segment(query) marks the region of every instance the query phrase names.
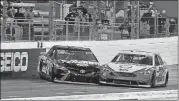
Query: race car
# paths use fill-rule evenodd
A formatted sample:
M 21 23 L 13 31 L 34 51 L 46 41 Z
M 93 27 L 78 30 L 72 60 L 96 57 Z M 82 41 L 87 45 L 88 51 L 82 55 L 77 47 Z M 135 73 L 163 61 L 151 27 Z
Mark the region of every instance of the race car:
M 55 45 L 46 53 L 42 53 L 41 57 L 40 55 L 39 57 L 37 69 L 38 74 L 41 79 L 50 80 L 48 81 L 54 82 L 54 78 L 56 80 L 65 81 L 70 82 L 68 81 L 75 82 L 79 82 L 94 83 L 98 83 L 99 69 L 98 67 L 99 63 L 97 59 L 93 53 L 89 48 L 78 47 L 72 46 L 67 46 Z
M 169 76 L 169 72 L 167 67 L 166 62 L 163 61 L 160 55 L 160 54 L 149 52 L 143 51 L 123 50 L 114 57 L 111 62 L 108 63 L 101 66 L 99 78 L 99 83 L 102 84 L 118 85 L 129 86 L 147 87 L 151 87 L 151 88 L 159 86 L 167 86 Z

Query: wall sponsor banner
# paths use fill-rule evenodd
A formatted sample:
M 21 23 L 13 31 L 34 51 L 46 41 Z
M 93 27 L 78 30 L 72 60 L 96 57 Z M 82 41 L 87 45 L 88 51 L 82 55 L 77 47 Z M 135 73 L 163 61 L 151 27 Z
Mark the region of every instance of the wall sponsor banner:
M 1 54 L 1 63 L 0 67 L 1 65 L 1 70 L 0 72 L 8 72 L 12 71 L 13 72 L 26 71 L 28 66 L 28 52 L 4 52 L 2 53 Z
M 0 59 L 1 59 L 0 70 L 1 74 L 6 73 L 10 73 L 14 76 L 16 76 L 12 74 L 17 74 L 22 73 L 23 76 L 28 76 L 35 75 L 36 70 L 38 61 L 38 56 L 40 56 L 40 52 L 44 52 L 47 50 L 45 49 L 1 49 L 1 53 L 0 54 L 1 54 Z

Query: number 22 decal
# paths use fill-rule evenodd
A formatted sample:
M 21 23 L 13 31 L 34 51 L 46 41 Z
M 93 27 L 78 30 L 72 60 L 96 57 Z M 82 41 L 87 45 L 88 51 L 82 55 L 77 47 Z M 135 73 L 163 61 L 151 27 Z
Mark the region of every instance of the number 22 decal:
M 51 75 L 49 74 L 50 72 L 50 68 L 52 67 L 52 63 L 49 61 L 47 61 L 46 72 L 47 75 Z
M 157 81 L 159 82 L 164 80 L 164 71 L 165 73 L 164 68 L 160 67 L 159 68 L 159 76 L 158 74 Z

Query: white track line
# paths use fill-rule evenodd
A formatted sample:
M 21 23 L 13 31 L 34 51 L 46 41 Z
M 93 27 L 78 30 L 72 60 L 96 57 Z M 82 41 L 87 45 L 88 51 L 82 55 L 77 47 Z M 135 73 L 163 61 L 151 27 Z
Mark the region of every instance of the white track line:
M 3 99 L 0 100 L 112 100 L 129 99 L 161 99 L 170 98 L 177 99 L 178 91 L 176 90 L 167 90 L 163 91 L 155 91 L 139 92 L 135 92 L 119 93 L 113 93 L 101 94 L 97 94 L 81 95 L 77 95 L 63 96 L 59 96 L 43 97 L 39 97 L 23 98 L 17 98 Z

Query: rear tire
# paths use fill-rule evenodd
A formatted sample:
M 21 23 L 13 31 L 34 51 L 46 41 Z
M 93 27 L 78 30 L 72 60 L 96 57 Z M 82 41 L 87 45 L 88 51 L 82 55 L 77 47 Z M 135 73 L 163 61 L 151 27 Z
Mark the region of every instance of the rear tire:
M 169 75 L 169 73 L 167 71 L 165 82 L 163 86 L 163 87 L 167 87 Z
M 151 88 L 155 88 L 156 86 L 155 87 L 156 79 L 156 72 L 154 70 L 152 77 L 150 86 Z
M 42 70 L 41 72 L 42 66 L 42 61 L 39 61 L 37 69 L 38 74 L 40 79 L 46 80 L 45 79 L 45 78 L 42 74 Z

